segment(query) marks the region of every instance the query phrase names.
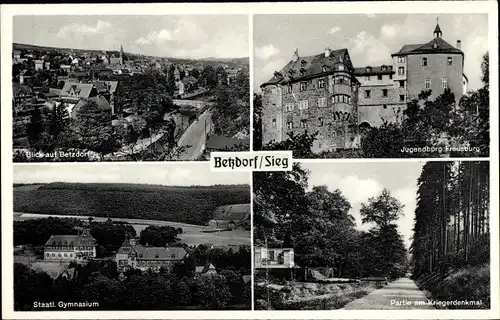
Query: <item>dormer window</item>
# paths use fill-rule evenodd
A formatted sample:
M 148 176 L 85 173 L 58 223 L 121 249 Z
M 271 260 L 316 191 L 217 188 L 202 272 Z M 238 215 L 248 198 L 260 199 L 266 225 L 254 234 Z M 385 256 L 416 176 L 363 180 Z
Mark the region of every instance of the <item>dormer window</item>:
M 302 68 L 300 70 L 300 75 L 303 76 L 304 76 L 305 72 L 305 70 L 306 69 Z
M 291 76 L 294 72 L 294 71 L 295 70 L 291 69 L 288 71 Z
M 337 68 L 339 71 L 343 71 L 344 69 L 344 65 L 343 64 L 339 64 L 338 63 Z
M 328 67 L 327 66 L 323 66 L 322 69 L 323 72 L 327 72 L 328 71 Z
M 366 73 L 367 72 L 371 72 L 371 66 L 370 68 L 369 66 L 365 68 Z
M 386 71 L 386 67 L 384 64 L 381 68 L 382 71 Z
M 305 60 L 301 60 L 301 66 L 305 66 L 307 63 Z

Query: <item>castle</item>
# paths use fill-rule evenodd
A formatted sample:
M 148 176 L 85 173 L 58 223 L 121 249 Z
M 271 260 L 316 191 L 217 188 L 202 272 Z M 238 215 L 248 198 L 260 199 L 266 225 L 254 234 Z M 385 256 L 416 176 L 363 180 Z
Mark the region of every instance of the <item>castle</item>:
M 359 68 L 354 67 L 346 48 L 335 50 L 328 48 L 322 53 L 312 56 L 300 57 L 296 49 L 291 60 L 280 72 L 276 71 L 271 79 L 261 85 L 262 93 L 262 127 L 264 144 L 286 140 L 291 132 L 295 134 L 319 132 L 311 150 L 316 153 L 359 147 L 359 129 L 374 127 L 379 127 L 384 121 L 393 122 L 401 122 L 407 103 L 415 99 L 422 90 L 433 90 L 429 99 L 433 99 L 443 93 L 445 88 L 449 88 L 454 94 L 457 102 L 467 91 L 467 79 L 463 72 L 464 54 L 461 50 L 461 43 L 459 39 L 455 48 L 442 39 L 441 27 L 436 23 L 433 39 L 427 43 L 405 45 L 397 52 L 392 55 L 392 64 Z

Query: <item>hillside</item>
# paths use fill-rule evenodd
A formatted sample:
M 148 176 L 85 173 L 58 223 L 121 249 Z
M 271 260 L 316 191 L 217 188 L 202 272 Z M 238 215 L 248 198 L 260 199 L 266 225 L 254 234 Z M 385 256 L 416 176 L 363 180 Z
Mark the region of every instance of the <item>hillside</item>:
M 224 63 L 233 66 L 249 66 L 249 57 L 237 58 L 203 58 L 199 59 L 187 58 L 161 57 L 166 58 L 170 61 L 176 64 L 185 63 L 215 63 L 216 65 Z M 47 52 L 54 52 L 64 53 L 68 54 L 72 52 L 77 53 L 90 53 L 99 55 L 102 54 L 103 50 L 93 49 L 69 48 L 64 48 L 45 46 L 26 44 L 17 43 L 13 43 L 13 50 L 25 50 Z M 137 57 L 141 56 L 145 57 L 158 58 L 153 56 L 145 55 L 138 53 L 133 53 L 124 51 L 124 55 L 131 57 Z M 119 50 L 113 49 L 115 50 L 105 50 L 109 54 L 119 54 Z
M 42 185 L 36 189 L 22 187 L 14 188 L 13 206 L 15 212 L 66 215 L 85 215 L 105 217 L 109 216 L 119 218 L 161 220 L 204 225 L 211 219 L 215 208 L 224 205 L 246 203 L 250 203 L 250 185 L 192 186 L 188 187 L 133 184 L 93 183 L 64 183 L 56 182 Z

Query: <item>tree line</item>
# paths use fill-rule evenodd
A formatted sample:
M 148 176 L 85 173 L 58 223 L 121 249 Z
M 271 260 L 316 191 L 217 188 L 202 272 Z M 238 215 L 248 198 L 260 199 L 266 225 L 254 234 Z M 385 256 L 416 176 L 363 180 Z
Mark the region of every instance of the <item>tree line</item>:
M 357 231 L 354 219 L 350 213 L 351 205 L 340 190 L 329 191 L 326 186 L 315 186 L 307 193 L 308 177 L 309 173 L 298 164 L 294 164 L 293 170 L 289 172 L 255 172 L 253 177 L 254 201 L 254 241 L 256 245 L 272 247 L 294 247 L 296 264 L 305 269 L 315 267 L 332 267 L 336 277 L 386 276 L 392 278 L 398 278 L 407 271 L 407 253 L 401 236 L 395 223 L 402 214 L 402 204 L 388 192 L 385 188 L 379 196 L 370 198 L 362 206 L 360 213 L 364 222 L 372 227 L 367 231 Z
M 246 203 L 250 203 L 250 191 L 248 185 L 197 186 L 189 187 L 177 187 L 118 184 L 73 184 L 56 183 L 46 185 L 35 190 L 14 190 L 13 203 L 15 212 L 27 212 L 31 213 L 86 216 L 112 217 L 133 219 L 162 220 L 202 225 L 207 225 L 208 221 L 212 219 L 214 210 L 219 206 Z
M 412 251 L 414 263 L 414 272 L 416 277 L 435 272 L 446 274 L 452 269 L 489 262 L 489 189 L 489 162 L 474 162 L 462 161 L 460 162 L 429 162 L 424 166 L 419 180 L 418 199 L 415 219 L 414 236 L 412 246 Z

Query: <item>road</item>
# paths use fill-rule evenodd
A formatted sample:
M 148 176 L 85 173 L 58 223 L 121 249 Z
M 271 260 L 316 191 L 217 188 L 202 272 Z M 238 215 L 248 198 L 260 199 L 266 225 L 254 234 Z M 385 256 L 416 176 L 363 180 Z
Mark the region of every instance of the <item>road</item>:
M 199 158 L 202 154 L 205 148 L 206 138 L 206 132 L 210 131 L 212 126 L 211 113 L 209 109 L 199 116 L 198 120 L 192 123 L 181 136 L 178 142 L 178 146 L 183 146 L 187 148 L 186 152 L 179 156 L 178 160 L 195 160 Z
M 431 306 L 417 304 L 428 301 L 425 294 L 417 287 L 413 280 L 406 278 L 402 278 L 390 283 L 381 289 L 375 290 L 361 298 L 353 301 L 345 305 L 343 309 L 359 310 L 374 309 L 398 310 L 409 309 L 433 309 Z

